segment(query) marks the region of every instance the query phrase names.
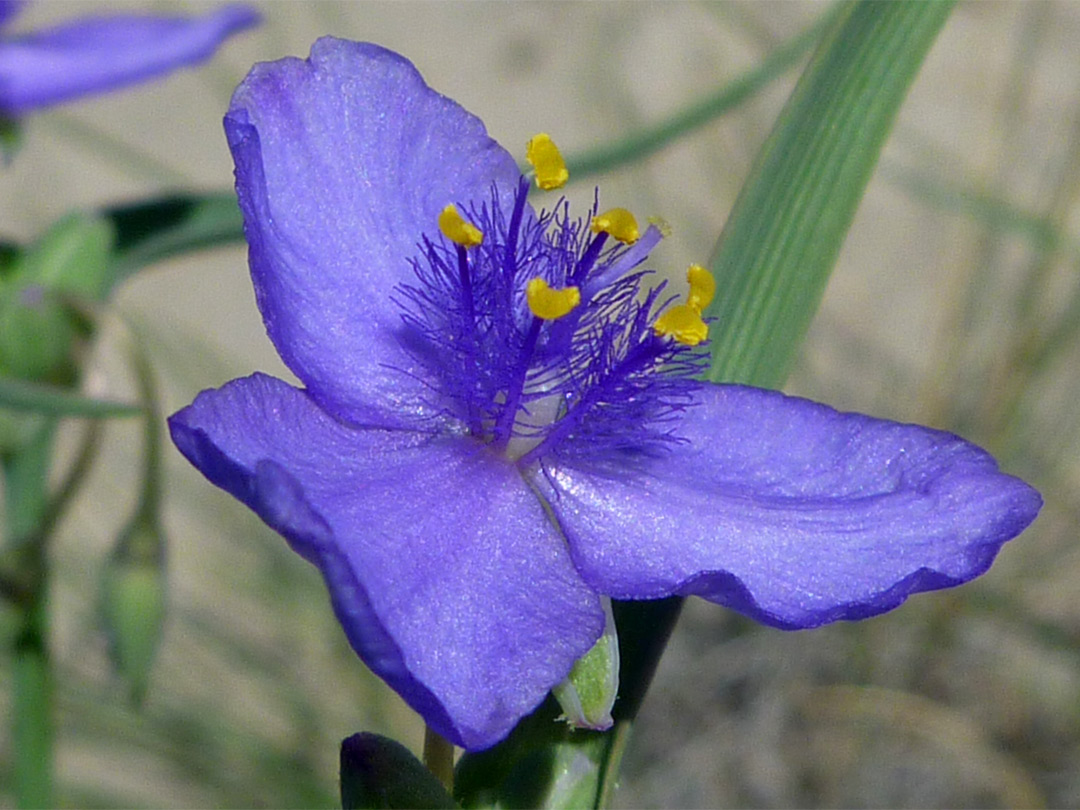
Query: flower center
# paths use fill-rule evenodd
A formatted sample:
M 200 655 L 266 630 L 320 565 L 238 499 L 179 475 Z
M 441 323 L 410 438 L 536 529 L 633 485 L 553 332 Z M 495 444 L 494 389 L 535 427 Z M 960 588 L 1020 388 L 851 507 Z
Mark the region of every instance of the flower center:
M 690 293 L 685 304 L 672 305 L 674 297 L 664 295 L 665 283 L 647 289 L 642 283 L 651 273 L 637 269 L 662 237 L 659 227 L 650 224 L 642 235 L 631 212 L 617 207 L 601 214 L 595 202 L 587 222 L 570 217 L 566 199 L 538 215 L 526 203 L 530 182 L 522 176 L 510 201 L 494 187 L 489 202 L 460 211 L 450 203 L 437 219 L 442 239 L 424 238 L 412 263 L 416 281 L 397 287 L 396 296 L 407 331 L 406 344 L 436 382 L 430 403 L 460 422 L 471 435 L 524 466 L 550 458 L 650 452 L 674 440 L 672 417 L 690 404 L 693 379 L 706 360 L 699 347 L 709 330 L 701 316 L 716 286 L 707 270 L 694 264 L 688 274 Z M 566 180 L 565 166 L 550 138 L 541 134 L 529 142 L 528 153 L 541 188 L 559 188 Z

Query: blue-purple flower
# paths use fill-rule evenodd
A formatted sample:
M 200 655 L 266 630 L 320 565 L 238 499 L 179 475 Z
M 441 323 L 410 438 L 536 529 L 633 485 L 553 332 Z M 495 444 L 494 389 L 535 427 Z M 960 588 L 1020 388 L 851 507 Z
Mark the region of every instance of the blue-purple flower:
M 0 116 L 11 117 L 85 95 L 104 92 L 159 76 L 178 68 L 205 60 L 231 35 L 256 23 L 260 16 L 250 7 L 233 4 L 196 18 L 128 14 L 86 17 L 45 30 L 0 38 Z M 0 25 L 6 24 L 22 4 L 0 1 Z
M 641 266 L 661 233 L 627 234 L 620 211 L 574 219 L 563 202 L 538 213 L 526 199 L 528 182 L 478 119 L 428 87 L 408 60 L 378 47 L 327 38 L 315 43 L 310 57 L 257 65 L 237 90 L 224 124 L 233 155 L 256 295 L 269 335 L 303 389 L 259 373 L 203 393 L 169 420 L 175 444 L 210 480 L 247 504 L 323 572 L 338 618 L 359 655 L 443 736 L 472 750 L 495 744 L 558 683 L 603 632 L 602 597 L 631 600 L 695 594 L 780 628 L 807 628 L 842 619 L 861 619 L 894 608 L 915 592 L 957 585 L 985 572 L 1002 545 L 1035 519 L 1041 497 L 1021 480 L 1000 473 L 989 454 L 951 434 L 852 414 L 772 391 L 699 382 L 701 309 L 708 301 L 708 277 L 691 275 L 689 295 L 655 284 Z

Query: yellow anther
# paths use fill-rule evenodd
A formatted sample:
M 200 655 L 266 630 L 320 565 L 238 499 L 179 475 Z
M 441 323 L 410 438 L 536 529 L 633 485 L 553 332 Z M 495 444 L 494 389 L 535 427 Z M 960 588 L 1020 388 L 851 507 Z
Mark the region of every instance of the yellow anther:
M 537 185 L 544 190 L 550 190 L 560 188 L 568 181 L 569 174 L 564 161 L 558 148 L 547 133 L 540 133 L 531 138 L 526 147 L 526 160 L 534 167 Z
M 443 235 L 453 242 L 466 248 L 474 247 L 482 243 L 483 235 L 481 231 L 462 217 L 453 204 L 449 204 L 441 212 L 438 219 L 438 224 Z
M 652 326 L 657 335 L 669 336 L 678 342 L 686 345 L 695 346 L 708 338 L 708 325 L 702 320 L 700 311 L 689 305 L 679 304 L 666 309 Z
M 530 280 L 526 287 L 526 297 L 529 308 L 536 317 L 546 320 L 553 320 L 565 316 L 579 305 L 581 298 L 579 289 L 575 286 L 571 286 L 561 289 L 553 289 L 541 278 L 537 277 Z
M 696 310 L 699 314 L 712 302 L 716 288 L 716 282 L 710 271 L 698 264 L 691 264 L 687 272 L 687 280 L 690 286 L 690 291 L 688 296 L 687 305 Z
M 613 208 L 594 217 L 591 224 L 591 229 L 594 234 L 605 233 L 626 244 L 632 244 L 640 238 L 640 232 L 636 220 L 631 212 L 624 208 Z

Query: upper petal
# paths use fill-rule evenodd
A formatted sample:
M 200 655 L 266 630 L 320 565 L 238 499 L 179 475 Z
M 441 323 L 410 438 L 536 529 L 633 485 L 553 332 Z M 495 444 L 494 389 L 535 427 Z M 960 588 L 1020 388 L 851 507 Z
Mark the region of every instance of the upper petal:
M 0 113 L 11 116 L 87 94 L 107 91 L 166 73 L 176 68 L 202 61 L 212 55 L 220 43 L 233 34 L 258 22 L 260 16 L 248 6 L 229 5 L 201 17 L 187 18 L 141 15 L 120 15 L 104 17 L 88 17 L 45 30 L 0 41 Z
M 401 312 L 391 299 L 395 285 L 414 279 L 410 263 L 424 234 L 437 235 L 437 216 L 449 202 L 461 205 L 490 199 L 493 183 L 508 203 L 520 175 L 511 156 L 489 137 L 481 121 L 428 87 L 409 61 L 378 46 L 327 38 L 316 42 L 307 61 L 292 58 L 257 65 L 236 91 L 224 124 L 236 164 L 237 188 L 250 247 L 250 264 L 258 302 L 270 336 L 283 359 L 323 406 L 360 425 L 399 423 L 401 410 L 413 410 L 436 397 L 425 382 L 426 371 L 401 347 Z M 383 412 L 371 413 L 374 400 L 387 404 Z
M 701 384 L 676 433 L 686 440 L 664 455 L 632 465 L 560 466 L 537 476 L 568 539 L 576 565 L 588 584 L 616 598 L 651 598 L 675 594 L 703 596 L 780 628 L 806 628 L 837 620 L 863 618 L 897 607 L 910 593 L 959 584 L 986 571 L 1002 544 L 1021 532 L 1035 517 L 1042 503 L 1037 491 L 1001 471 L 986 452 L 948 433 L 836 411 L 824 405 L 748 387 Z
M 358 654 L 443 736 L 468 748 L 484 748 L 497 742 L 556 685 L 602 632 L 604 619 L 598 596 L 583 584 L 541 505 L 513 467 L 470 440 L 399 431 L 348 428 L 328 416 L 305 393 L 271 377 L 255 375 L 203 393 L 169 420 L 174 443 L 210 480 L 247 504 L 323 572 L 338 617 Z

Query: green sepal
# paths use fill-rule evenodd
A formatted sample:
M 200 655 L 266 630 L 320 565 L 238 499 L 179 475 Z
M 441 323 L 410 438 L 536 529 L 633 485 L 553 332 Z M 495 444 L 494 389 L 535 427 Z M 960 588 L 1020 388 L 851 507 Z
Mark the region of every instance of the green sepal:
M 143 700 L 162 633 L 166 614 L 166 579 L 164 567 L 164 545 L 162 532 L 154 516 L 139 514 L 122 534 L 103 571 L 100 594 L 100 616 L 108 641 L 110 658 L 116 672 L 128 685 L 132 700 L 137 706 Z
M 342 741 L 340 755 L 340 774 L 341 802 L 344 810 L 372 810 L 385 807 L 391 810 L 422 809 L 441 810 L 457 806 L 439 781 L 406 747 L 392 739 L 374 733 L 357 733 Z
M 610 599 L 604 597 L 603 602 L 606 618 L 604 631 L 592 648 L 574 664 L 568 677 L 553 689 L 552 693 L 563 709 L 563 717 L 572 727 L 580 729 L 605 730 L 613 725 L 612 709 L 618 692 L 620 667 L 618 640 Z

